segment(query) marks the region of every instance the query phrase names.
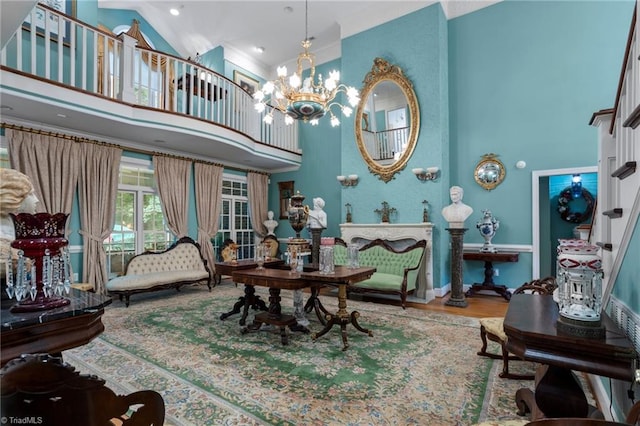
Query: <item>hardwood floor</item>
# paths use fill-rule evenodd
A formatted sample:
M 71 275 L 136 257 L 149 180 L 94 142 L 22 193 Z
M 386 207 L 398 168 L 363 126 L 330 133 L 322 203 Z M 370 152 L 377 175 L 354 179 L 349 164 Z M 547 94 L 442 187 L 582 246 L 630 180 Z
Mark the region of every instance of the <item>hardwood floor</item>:
M 467 297 L 468 306 L 464 308 L 451 306 L 445 304 L 449 297 L 449 293 L 445 297 L 437 298 L 426 304 L 407 302 L 407 306 L 419 309 L 431 311 L 440 312 L 456 315 L 479 318 L 485 317 L 502 316 L 506 314 L 508 303 L 504 298 L 498 295 L 492 295 L 476 294 L 471 297 Z M 390 304 L 400 306 L 399 302 L 377 298 L 375 301 Z M 371 297 L 365 296 L 362 300 L 371 300 Z
M 407 306 L 418 309 L 476 318 L 500 316 L 504 316 L 507 310 L 508 302 L 500 295 L 486 293 L 488 294 L 476 294 L 465 299 L 468 303 L 468 307 L 464 308 L 449 306 L 445 304 L 449 297 L 449 294 L 441 298 L 437 297 L 428 304 L 411 302 L 407 302 Z M 399 297 L 389 298 L 378 297 L 371 295 L 364 294 L 362 295 L 352 295 L 351 298 L 361 297 L 361 300 L 387 304 L 389 305 L 400 306 L 400 302 Z M 327 290 L 323 289 L 321 295 Z

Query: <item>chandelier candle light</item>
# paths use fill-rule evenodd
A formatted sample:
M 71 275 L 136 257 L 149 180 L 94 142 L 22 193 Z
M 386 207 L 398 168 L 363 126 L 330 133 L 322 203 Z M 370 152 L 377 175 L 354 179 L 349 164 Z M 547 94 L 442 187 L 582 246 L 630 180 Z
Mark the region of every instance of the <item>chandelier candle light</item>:
M 297 61 L 297 71 L 287 77 L 287 67 L 283 66 L 277 68 L 277 79 L 266 83 L 258 90 L 253 95 L 256 102 L 254 106 L 257 112 L 261 113 L 265 111 L 268 102 L 270 106 L 286 114 L 284 122 L 288 125 L 293 124 L 294 120 L 302 120 L 316 126 L 319 119 L 328 113 L 332 127 L 338 126 L 341 122 L 330 108 L 334 107 L 339 108 L 346 117 L 350 116 L 360 100 L 358 90 L 340 83 L 340 75 L 339 71 L 334 70 L 329 73 L 329 77 L 323 80 L 321 73 L 315 80 L 315 56 L 309 52 L 311 42 L 308 36 L 308 2 L 305 2 L 305 38 L 302 42 L 303 52 L 299 54 Z M 335 98 L 339 92 L 346 93 L 350 107 L 341 105 Z M 267 124 L 271 124 L 273 120 L 273 108 L 269 113 L 265 115 L 263 121 Z M 309 76 L 303 79 L 303 65 L 305 61 L 309 66 Z

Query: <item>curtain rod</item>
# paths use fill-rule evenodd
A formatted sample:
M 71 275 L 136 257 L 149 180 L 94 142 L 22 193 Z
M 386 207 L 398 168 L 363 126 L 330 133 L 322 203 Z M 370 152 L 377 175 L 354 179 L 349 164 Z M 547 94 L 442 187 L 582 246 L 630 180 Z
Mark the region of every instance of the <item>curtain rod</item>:
M 119 148 L 125 151 L 133 152 L 153 156 L 162 156 L 170 158 L 181 159 L 206 164 L 218 166 L 229 169 L 246 172 L 253 172 L 270 176 L 270 174 L 265 172 L 226 166 L 222 164 L 170 154 L 163 153 L 134 148 L 123 147 L 119 145 L 102 141 L 89 139 L 83 137 L 68 135 L 60 133 L 37 129 L 35 129 L 3 122 L 0 125 L 1 128 L 7 128 L 20 131 L 48 136 L 51 136 L 73 141 L 79 143 L 89 143 L 97 145 Z

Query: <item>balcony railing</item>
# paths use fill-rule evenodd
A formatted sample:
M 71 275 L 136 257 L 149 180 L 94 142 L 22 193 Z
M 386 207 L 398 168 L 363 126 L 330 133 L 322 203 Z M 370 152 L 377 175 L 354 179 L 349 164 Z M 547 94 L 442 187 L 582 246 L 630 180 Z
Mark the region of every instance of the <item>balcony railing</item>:
M 0 61 L 3 66 L 69 87 L 125 103 L 174 113 L 187 115 L 238 131 L 261 143 L 298 153 L 298 125 L 286 126 L 283 114 L 276 110 L 273 123 L 267 126 L 262 120 L 265 113 L 261 115 L 254 110 L 252 96 L 236 84 L 219 73 L 193 62 L 154 50 L 138 47 L 135 39 L 125 34 L 117 36 L 80 22 L 69 16 L 43 5 L 38 4 L 1 52 Z

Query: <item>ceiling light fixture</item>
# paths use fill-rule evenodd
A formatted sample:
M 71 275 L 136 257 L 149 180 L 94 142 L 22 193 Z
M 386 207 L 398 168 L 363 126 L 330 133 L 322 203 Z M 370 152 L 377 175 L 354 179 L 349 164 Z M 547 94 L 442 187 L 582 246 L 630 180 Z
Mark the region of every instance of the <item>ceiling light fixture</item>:
M 297 70 L 287 78 L 287 70 L 285 66 L 277 67 L 277 80 L 267 82 L 254 94 L 255 108 L 258 113 L 264 112 L 269 101 L 273 104 L 270 106 L 286 114 L 285 122 L 288 126 L 296 120 L 302 120 L 316 126 L 319 119 L 328 113 L 333 127 L 337 126 L 341 123 L 331 109 L 333 107 L 339 108 L 345 116 L 349 117 L 360 100 L 358 90 L 353 87 L 348 87 L 339 83 L 340 75 L 338 70 L 331 71 L 328 78 L 323 81 L 321 73 L 316 80 L 315 73 L 314 55 L 308 52 L 312 42 L 308 35 L 308 0 L 305 3 L 305 38 L 302 44 L 304 52 L 300 53 L 297 60 Z M 342 105 L 334 99 L 339 92 L 345 92 L 351 107 Z M 262 119 L 266 124 L 271 124 L 273 120 L 273 109 Z M 309 75 L 303 80 L 303 62 L 309 63 Z
M 171 7 L 170 12 L 173 16 L 178 16 L 180 15 L 180 11 L 176 8 L 172 8 Z
M 264 47 L 260 46 L 255 46 L 254 49 L 254 51 L 261 54 L 264 53 L 265 49 Z

